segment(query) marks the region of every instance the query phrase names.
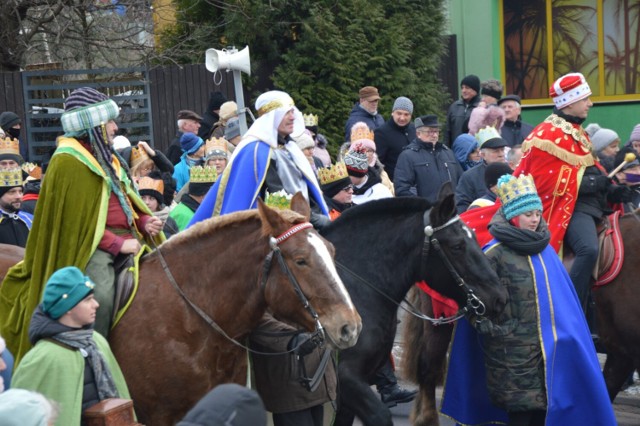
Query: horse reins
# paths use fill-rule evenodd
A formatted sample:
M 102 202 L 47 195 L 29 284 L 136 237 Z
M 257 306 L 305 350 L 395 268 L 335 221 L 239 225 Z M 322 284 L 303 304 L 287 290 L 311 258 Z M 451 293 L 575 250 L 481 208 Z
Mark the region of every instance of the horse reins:
M 461 220 L 459 214 L 444 224 L 435 228 L 430 225 L 429 216 L 431 209 L 425 212 L 423 219 L 425 224 L 424 232 L 425 236 L 423 247 L 423 257 L 425 261 L 429 254 L 430 246 L 434 249 L 458 285 L 465 293 L 467 297 L 467 302 L 466 306 L 462 308 L 463 313 L 472 310 L 474 314 L 480 317 L 486 313 L 486 308 L 484 304 L 475 294 L 473 290 L 468 286 L 464 280 L 458 273 L 456 269 L 442 249 L 439 241 L 435 238 L 434 234 L 438 231 L 443 229 Z
M 316 330 L 312 338 L 319 347 L 324 343 L 325 334 L 317 313 L 310 304 L 308 300 L 302 291 L 295 277 L 287 266 L 280 249 L 278 245 L 286 240 L 298 232 L 313 227 L 308 221 L 294 226 L 277 237 L 270 237 L 269 240 L 270 251 L 265 258 L 262 270 L 260 284 L 260 288 L 264 291 L 271 267 L 274 254 L 277 256 L 279 266 L 292 284 L 297 295 L 306 310 L 310 313 L 316 324 Z M 170 270 L 168 265 L 159 247 L 154 242 L 155 248 L 166 276 L 171 284 L 178 293 L 193 310 L 212 328 L 232 343 L 252 353 L 260 355 L 282 355 L 292 353 L 299 348 L 295 347 L 285 352 L 264 352 L 255 350 L 247 346 L 228 335 L 210 316 L 190 300 L 178 284 Z
M 475 295 L 473 291 L 465 282 L 459 274 L 442 249 L 438 240 L 434 237 L 435 233 L 448 227 L 459 221 L 460 217 L 457 215 L 442 225 L 434 228 L 430 224 L 429 216 L 431 209 L 425 212 L 423 220 L 425 237 L 422 250 L 422 254 L 424 261 L 429 255 L 431 245 L 439 256 L 456 282 L 465 292 L 467 296 L 467 305 L 452 316 L 441 318 L 433 318 L 421 312 L 415 307 L 405 298 L 403 301 L 408 307 L 403 306 L 381 290 L 374 286 L 365 279 L 347 267 L 336 260 L 336 265 L 356 278 L 385 298 L 408 313 L 420 319 L 429 321 L 435 325 L 440 325 L 454 322 L 463 317 L 465 313 L 472 309 L 476 315 L 481 316 L 486 312 L 485 305 Z

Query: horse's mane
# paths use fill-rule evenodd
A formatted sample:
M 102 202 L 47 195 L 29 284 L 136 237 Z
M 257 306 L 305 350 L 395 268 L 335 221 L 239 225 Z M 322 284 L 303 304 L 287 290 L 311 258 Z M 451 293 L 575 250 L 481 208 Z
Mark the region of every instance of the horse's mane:
M 178 233 L 162 244 L 161 248 L 173 249 L 188 245 L 201 238 L 207 238 L 214 234 L 218 230 L 231 226 L 253 221 L 260 221 L 260 216 L 257 209 L 240 211 L 208 219 L 198 223 L 189 228 Z M 303 216 L 294 211 L 288 210 L 278 210 L 281 217 L 286 221 L 293 224 L 302 222 L 305 220 Z M 262 232 L 262 236 L 266 236 L 264 226 Z
M 341 224 L 350 222 L 354 220 L 361 220 L 366 217 L 370 217 L 382 215 L 389 215 L 394 216 L 417 212 L 423 212 L 432 206 L 426 199 L 418 197 L 398 197 L 396 198 L 387 198 L 368 202 L 364 204 L 354 206 L 346 210 L 331 224 L 330 228 L 342 226 Z

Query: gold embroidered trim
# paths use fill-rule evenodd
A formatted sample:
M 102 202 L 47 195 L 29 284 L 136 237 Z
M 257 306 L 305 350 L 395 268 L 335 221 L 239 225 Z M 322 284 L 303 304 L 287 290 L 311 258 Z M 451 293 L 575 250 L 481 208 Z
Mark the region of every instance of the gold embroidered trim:
M 585 132 L 577 129 L 572 124 L 555 114 L 553 114 L 545 119 L 545 122 L 550 123 L 554 127 L 559 128 L 566 134 L 570 136 L 575 140 L 580 142 L 585 149 L 585 151 L 590 153 L 593 152 L 592 145 Z
M 525 141 L 522 146 L 523 152 L 528 152 L 533 146 L 552 155 L 573 166 L 584 166 L 586 167 L 595 165 L 595 160 L 591 154 L 587 154 L 581 155 L 572 153 L 560 147 L 555 143 L 549 140 L 541 139 L 535 137 Z
M 277 99 L 269 102 L 258 109 L 258 113 L 259 117 L 272 111 L 278 108 L 285 107 L 292 107 L 295 105 L 294 101 L 290 98 L 286 99 Z

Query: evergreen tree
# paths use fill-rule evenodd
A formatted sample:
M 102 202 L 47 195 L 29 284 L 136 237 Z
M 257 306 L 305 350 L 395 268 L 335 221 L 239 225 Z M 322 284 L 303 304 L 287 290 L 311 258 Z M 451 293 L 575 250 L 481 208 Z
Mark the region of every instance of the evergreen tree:
M 222 6 L 203 10 L 195 0 L 179 0 L 182 22 L 164 39 L 167 47 L 177 40 L 183 46 L 181 55 L 174 58 L 180 62 L 188 60 L 184 53 L 199 50 L 199 56 L 192 59 L 203 62 L 205 48 L 234 45 L 240 48 L 250 45 L 252 68 L 258 76 L 251 79 L 245 79 L 250 93 L 257 94 L 253 87 L 261 91 L 270 86 L 289 92 L 303 113 L 318 113 L 320 131 L 326 135 L 334 153 L 343 142 L 344 126 L 361 86 L 370 85 L 378 87 L 382 97 L 380 112 L 389 118 L 393 100 L 399 96 L 408 96 L 414 103 L 414 116 L 430 113 L 444 115 L 447 96 L 436 76 L 444 46 L 442 36 L 444 27 L 443 0 L 394 0 L 352 0 L 346 1 L 324 0 L 272 0 L 268 2 L 261 0 L 228 1 Z M 218 46 L 210 40 L 219 40 Z

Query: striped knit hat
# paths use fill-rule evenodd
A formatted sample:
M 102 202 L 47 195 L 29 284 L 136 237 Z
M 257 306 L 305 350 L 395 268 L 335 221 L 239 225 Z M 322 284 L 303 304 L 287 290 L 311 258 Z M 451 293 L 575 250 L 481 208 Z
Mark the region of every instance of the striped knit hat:
M 105 95 L 92 88 L 86 87 L 75 90 L 65 101 L 65 113 L 62 114 L 61 121 L 65 133 L 78 132 L 96 127 L 118 117 L 119 113 L 119 108 L 116 103 Z

